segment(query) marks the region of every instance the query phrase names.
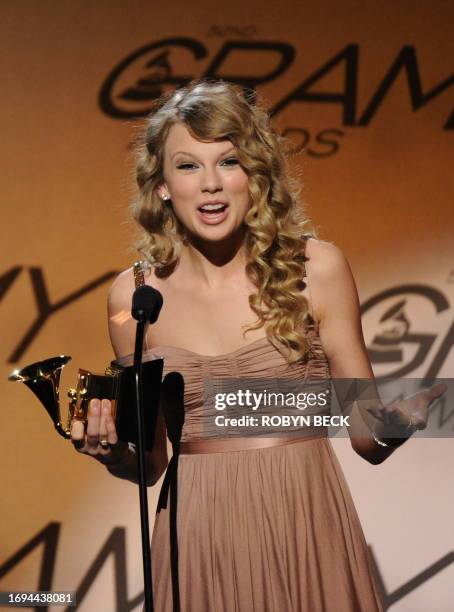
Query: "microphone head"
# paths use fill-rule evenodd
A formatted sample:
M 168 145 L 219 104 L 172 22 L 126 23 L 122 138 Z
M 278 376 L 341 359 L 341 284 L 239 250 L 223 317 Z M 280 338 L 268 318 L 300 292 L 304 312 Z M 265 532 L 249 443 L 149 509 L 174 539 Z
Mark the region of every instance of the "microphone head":
M 135 290 L 132 299 L 132 309 L 131 311 L 132 317 L 138 321 L 155 323 L 158 317 L 163 304 L 163 299 L 161 293 L 154 288 L 148 285 L 142 285 Z

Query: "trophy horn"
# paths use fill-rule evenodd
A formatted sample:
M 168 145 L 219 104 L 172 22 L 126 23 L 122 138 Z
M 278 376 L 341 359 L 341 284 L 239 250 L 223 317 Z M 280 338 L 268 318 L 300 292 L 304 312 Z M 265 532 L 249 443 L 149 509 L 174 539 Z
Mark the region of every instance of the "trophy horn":
M 70 437 L 70 433 L 64 429 L 61 423 L 60 407 L 59 402 L 59 388 L 61 372 L 62 368 L 71 360 L 70 356 L 62 355 L 33 363 L 19 370 L 15 370 L 9 375 L 8 380 L 19 382 L 23 382 L 38 398 L 45 408 L 53 422 L 54 426 L 58 433 L 66 439 Z

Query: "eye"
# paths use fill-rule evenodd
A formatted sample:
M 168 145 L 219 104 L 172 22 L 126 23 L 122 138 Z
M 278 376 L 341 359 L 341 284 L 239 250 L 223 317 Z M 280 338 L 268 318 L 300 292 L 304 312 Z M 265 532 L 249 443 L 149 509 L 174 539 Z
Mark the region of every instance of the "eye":
M 193 163 L 189 162 L 185 162 L 183 163 L 177 164 L 177 169 L 188 170 L 190 170 L 196 167 L 197 166 Z
M 234 166 L 238 164 L 239 164 L 239 160 L 235 157 L 231 157 L 224 159 L 221 163 L 224 165 L 230 166 Z

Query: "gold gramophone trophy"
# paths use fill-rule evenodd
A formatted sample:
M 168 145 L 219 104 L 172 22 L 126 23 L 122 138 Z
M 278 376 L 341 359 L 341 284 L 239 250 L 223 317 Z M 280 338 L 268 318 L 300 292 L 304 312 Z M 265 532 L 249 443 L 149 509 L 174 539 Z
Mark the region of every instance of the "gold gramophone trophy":
M 70 356 L 62 355 L 33 363 L 19 370 L 14 370 L 7 379 L 11 381 L 22 382 L 33 391 L 45 408 L 51 419 L 57 432 L 66 439 L 70 439 L 71 420 L 76 419 L 86 423 L 89 401 L 94 398 L 109 399 L 112 403 L 112 413 L 119 439 L 137 444 L 137 420 L 134 408 L 135 394 L 135 366 L 122 367 L 114 361 L 106 368 L 104 375 L 96 374 L 84 369 L 79 369 L 76 387 L 68 390 L 69 408 L 65 426 L 62 425 L 59 394 L 61 370 L 71 360 Z M 146 449 L 150 450 L 153 446 L 152 433 L 155 429 L 163 367 L 163 358 L 156 357 L 142 364 L 143 379 L 142 386 L 146 439 Z

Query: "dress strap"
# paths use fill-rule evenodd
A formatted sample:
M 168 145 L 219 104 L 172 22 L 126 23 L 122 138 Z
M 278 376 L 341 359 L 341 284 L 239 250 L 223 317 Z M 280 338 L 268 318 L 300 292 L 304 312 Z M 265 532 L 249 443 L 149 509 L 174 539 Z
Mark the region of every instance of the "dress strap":
M 133 270 L 135 283 L 135 287 L 137 288 L 144 285 L 145 284 L 144 273 L 144 262 L 143 260 L 139 260 L 135 262 L 134 261 Z
M 133 270 L 135 285 L 136 289 L 141 286 L 145 285 L 144 270 L 146 266 L 146 261 L 142 260 L 136 260 L 133 265 Z M 148 334 L 145 334 L 143 351 L 149 350 L 148 343 Z

